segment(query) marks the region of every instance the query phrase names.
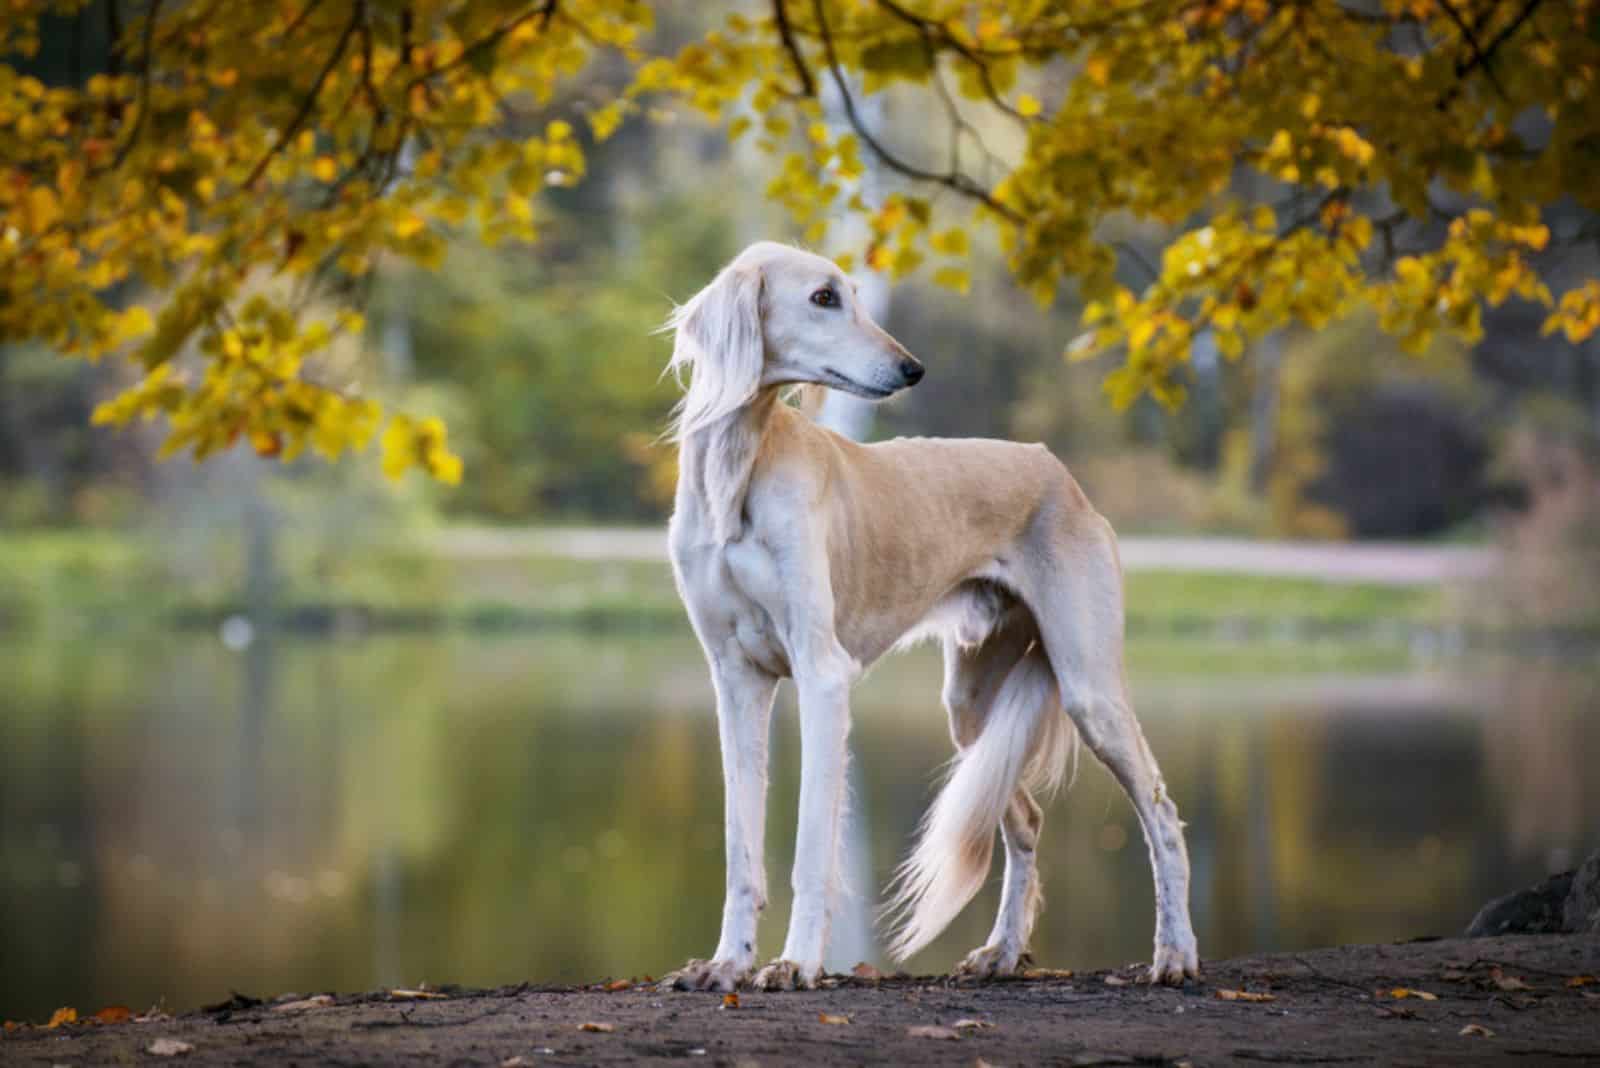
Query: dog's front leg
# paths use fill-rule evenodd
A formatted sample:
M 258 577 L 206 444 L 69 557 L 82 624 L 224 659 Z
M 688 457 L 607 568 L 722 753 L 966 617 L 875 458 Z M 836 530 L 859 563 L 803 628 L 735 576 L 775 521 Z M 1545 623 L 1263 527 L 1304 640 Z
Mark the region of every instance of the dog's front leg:
M 821 972 L 831 912 L 839 889 L 840 840 L 845 798 L 850 673 L 844 669 L 796 675 L 801 727 L 802 772 L 797 841 L 792 880 L 794 900 L 786 942 L 781 957 L 762 968 L 752 983 L 759 989 L 775 990 L 814 987 Z M 837 660 L 842 664 L 849 660 L 841 655 Z
M 726 886 L 720 939 L 712 960 L 695 960 L 663 979 L 663 986 L 678 989 L 732 991 L 755 967 L 757 922 L 766 901 L 764 842 L 770 716 L 777 678 L 748 663 L 731 642 L 726 656 L 714 658 L 713 673 L 724 777 Z

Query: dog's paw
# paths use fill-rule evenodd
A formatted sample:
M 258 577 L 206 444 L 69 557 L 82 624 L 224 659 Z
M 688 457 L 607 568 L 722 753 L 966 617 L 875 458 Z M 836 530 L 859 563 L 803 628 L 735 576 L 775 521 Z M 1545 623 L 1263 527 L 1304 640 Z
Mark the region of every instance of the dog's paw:
M 732 992 L 751 969 L 731 960 L 715 959 L 711 960 L 691 960 L 683 967 L 665 976 L 658 984 L 658 989 L 664 992 L 676 990 Z
M 750 984 L 753 989 L 768 991 L 781 991 L 803 989 L 815 989 L 821 970 L 819 966 L 808 968 L 795 962 L 779 959 L 771 962 L 757 972 Z
M 991 943 L 969 953 L 953 970 L 952 975 L 959 980 L 974 981 L 1016 976 L 1030 963 L 1028 955 L 1019 949 Z
M 1200 965 L 1195 941 L 1191 938 L 1181 944 L 1166 943 L 1157 946 L 1154 958 L 1147 974 L 1147 981 L 1152 984 L 1181 985 L 1188 979 L 1198 979 L 1200 975 Z

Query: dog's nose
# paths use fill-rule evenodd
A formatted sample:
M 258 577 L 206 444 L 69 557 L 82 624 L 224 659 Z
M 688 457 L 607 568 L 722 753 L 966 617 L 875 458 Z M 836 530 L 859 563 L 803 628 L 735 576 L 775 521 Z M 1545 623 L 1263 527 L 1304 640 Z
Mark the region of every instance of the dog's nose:
M 915 385 L 924 377 L 925 367 L 915 359 L 907 358 L 900 363 L 900 372 L 908 385 Z

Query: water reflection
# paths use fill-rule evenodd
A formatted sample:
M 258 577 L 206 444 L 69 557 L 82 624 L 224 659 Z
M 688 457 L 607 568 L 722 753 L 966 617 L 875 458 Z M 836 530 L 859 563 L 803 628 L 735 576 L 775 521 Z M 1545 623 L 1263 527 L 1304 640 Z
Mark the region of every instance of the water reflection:
M 0 663 L 0 1016 L 40 1019 L 59 1004 L 188 1007 L 239 991 L 362 989 L 382 983 L 568 981 L 663 970 L 715 943 L 722 875 L 718 751 L 704 667 L 687 636 L 628 638 L 540 634 L 501 638 L 397 637 L 332 643 L 261 637 L 236 654 L 210 636 L 170 636 L 143 641 L 12 639 Z M 1190 826 L 1196 923 L 1207 955 L 1456 931 L 1485 897 L 1531 880 L 1600 837 L 1600 785 L 1583 771 L 1600 763 L 1594 677 L 1558 664 L 1476 665 L 1474 678 L 1413 674 L 1377 678 L 1181 679 L 1142 676 L 1134 649 L 1134 690 L 1147 731 Z M 1148 956 L 1152 908 L 1148 872 L 1132 814 L 1107 776 L 1087 762 L 1075 787 L 1048 810 L 1041 856 L 1050 903 L 1035 941 L 1040 960 L 1059 966 L 1113 965 Z M 932 771 L 949 756 L 931 652 L 886 662 L 859 691 L 854 739 L 857 896 L 836 940 L 836 964 L 871 955 L 865 918 L 929 797 Z M 768 948 L 781 944 L 798 783 L 793 700 L 785 694 L 776 728 L 771 830 L 773 903 L 762 932 Z M 986 936 L 994 905 L 992 888 L 913 966 L 940 969 Z

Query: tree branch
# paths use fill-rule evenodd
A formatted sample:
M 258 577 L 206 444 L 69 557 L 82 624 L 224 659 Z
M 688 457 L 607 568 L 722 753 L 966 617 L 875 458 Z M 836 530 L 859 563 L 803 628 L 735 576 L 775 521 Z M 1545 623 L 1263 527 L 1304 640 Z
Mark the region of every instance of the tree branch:
M 149 108 L 150 88 L 153 69 L 153 43 L 155 27 L 158 21 L 163 0 L 152 0 L 143 29 L 143 39 L 137 116 L 127 138 L 118 149 L 110 165 L 111 170 L 119 168 L 142 134 Z
M 328 59 L 317 75 L 309 92 L 302 102 L 299 110 L 272 146 L 255 165 L 242 185 L 246 188 L 253 186 L 263 173 L 270 162 L 299 131 L 313 110 L 328 76 L 340 60 L 358 29 L 364 13 L 362 7 L 358 3 L 350 21 L 346 26 Z
M 801 82 L 803 96 L 813 97 L 817 95 L 814 77 L 805 63 L 788 18 L 786 0 L 773 0 L 774 18 L 781 42 L 788 53 Z
M 545 0 L 508 21 L 465 48 L 460 54 L 448 63 L 422 73 L 412 79 L 411 85 L 419 84 L 441 74 L 457 68 L 472 61 L 482 52 L 493 49 L 508 35 L 520 26 L 536 17 L 541 19 L 541 32 L 556 14 L 559 0 Z
M 880 161 L 895 171 L 913 179 L 942 185 L 979 202 L 1011 223 L 1020 224 L 1023 219 L 1016 211 L 996 200 L 990 192 L 965 174 L 955 171 L 942 173 L 929 170 L 907 162 L 890 152 L 861 121 L 840 66 L 826 17 L 823 0 L 813 0 L 813 7 L 829 70 L 842 101 L 847 118 L 853 130 L 871 149 Z

